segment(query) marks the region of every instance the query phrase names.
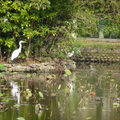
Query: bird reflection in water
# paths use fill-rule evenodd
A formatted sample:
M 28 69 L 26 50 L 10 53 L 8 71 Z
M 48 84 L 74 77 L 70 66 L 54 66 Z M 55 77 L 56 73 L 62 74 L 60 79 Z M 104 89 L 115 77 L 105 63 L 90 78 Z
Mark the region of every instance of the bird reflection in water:
M 90 71 L 96 71 L 96 70 L 91 63 L 90 67 Z
M 20 91 L 19 87 L 15 82 L 11 81 L 10 86 L 11 84 L 11 93 L 14 99 L 17 103 L 18 104 L 20 104 Z

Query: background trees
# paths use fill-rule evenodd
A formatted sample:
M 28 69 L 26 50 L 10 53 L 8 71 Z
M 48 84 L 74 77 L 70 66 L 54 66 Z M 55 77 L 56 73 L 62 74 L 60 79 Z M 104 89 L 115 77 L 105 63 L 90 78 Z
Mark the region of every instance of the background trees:
M 120 0 L 90 0 L 92 1 L 86 0 L 25 0 L 27 1 L 19 0 L 1 0 L 0 3 L 0 55 L 1 59 L 5 57 L 5 59 L 9 57 L 11 52 L 16 48 L 19 40 L 23 40 L 26 41 L 26 46 L 23 47 L 25 53 L 20 56 L 21 57 L 27 56 L 27 58 L 32 56 L 33 57 L 47 56 L 54 57 L 64 57 L 68 51 L 75 49 L 73 44 L 76 39 L 76 36 L 83 37 L 99 37 L 99 32 L 101 21 L 102 21 L 104 36 L 107 37 L 119 38 L 120 26 L 120 15 L 119 11 L 120 7 Z

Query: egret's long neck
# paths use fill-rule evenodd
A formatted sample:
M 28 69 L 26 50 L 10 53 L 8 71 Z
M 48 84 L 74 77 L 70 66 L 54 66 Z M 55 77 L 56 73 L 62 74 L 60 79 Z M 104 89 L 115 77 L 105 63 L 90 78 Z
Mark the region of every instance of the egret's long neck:
M 21 52 L 22 45 L 20 41 L 19 44 L 19 49 Z

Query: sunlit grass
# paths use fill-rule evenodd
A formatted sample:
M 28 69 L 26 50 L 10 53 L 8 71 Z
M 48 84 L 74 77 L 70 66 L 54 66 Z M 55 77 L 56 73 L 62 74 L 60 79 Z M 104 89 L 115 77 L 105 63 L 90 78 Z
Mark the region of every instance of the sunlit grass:
M 100 48 L 112 49 L 119 48 L 120 46 L 120 42 L 115 42 L 101 41 L 92 41 L 85 39 L 78 39 L 74 44 L 74 46 L 81 47 L 87 47 Z

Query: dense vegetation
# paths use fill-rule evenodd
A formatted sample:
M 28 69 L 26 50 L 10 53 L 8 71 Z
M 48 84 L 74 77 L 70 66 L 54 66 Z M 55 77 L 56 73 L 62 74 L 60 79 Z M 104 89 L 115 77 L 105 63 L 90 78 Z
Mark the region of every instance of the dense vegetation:
M 23 46 L 23 53 L 19 56 L 23 58 L 25 57 L 28 58 L 30 57 L 39 58 L 42 56 L 53 57 L 65 57 L 66 52 L 73 50 L 72 49 L 76 50 L 76 46 L 72 43 L 75 43 L 76 36 L 81 37 L 99 37 L 99 31 L 103 30 L 105 38 L 106 37 L 120 38 L 120 20 L 119 22 L 120 16 L 120 0 L 24 0 L 1 0 L 0 3 L 0 55 L 1 59 L 8 59 L 10 56 L 12 51 L 18 47 L 18 41 L 23 40 L 27 42 Z

